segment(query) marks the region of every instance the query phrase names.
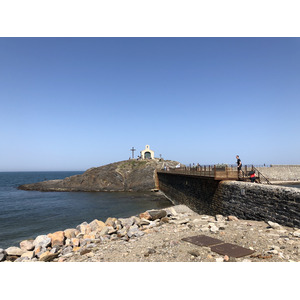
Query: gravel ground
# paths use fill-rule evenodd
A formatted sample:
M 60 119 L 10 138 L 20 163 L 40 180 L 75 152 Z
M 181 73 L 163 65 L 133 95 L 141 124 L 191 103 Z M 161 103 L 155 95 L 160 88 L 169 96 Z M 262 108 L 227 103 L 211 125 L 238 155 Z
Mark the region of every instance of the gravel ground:
M 128 240 L 116 239 L 109 239 L 95 242 L 93 247 L 86 251 L 74 252 L 58 257 L 53 261 L 68 262 L 290 262 L 288 261 L 296 262 L 300 260 L 300 238 L 299 229 L 282 226 L 275 223 L 270 222 L 246 220 L 240 220 L 226 216 L 217 216 L 199 215 L 183 205 L 172 207 L 174 213 L 164 222 L 157 222 L 157 226 L 143 230 L 144 236 L 132 237 Z M 182 240 L 182 238 L 191 237 L 196 235 L 203 235 L 219 239 L 223 241 L 247 248 L 255 251 L 253 254 L 239 258 L 230 257 L 218 254 L 212 251 L 210 247 L 198 246 Z

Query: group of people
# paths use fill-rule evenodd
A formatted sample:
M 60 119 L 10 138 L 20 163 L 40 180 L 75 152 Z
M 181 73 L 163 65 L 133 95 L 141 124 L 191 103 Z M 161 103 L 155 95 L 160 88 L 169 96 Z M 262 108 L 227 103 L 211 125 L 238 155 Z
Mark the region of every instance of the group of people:
M 242 163 L 240 157 L 239 159 L 239 155 L 236 155 L 237 163 L 238 177 L 240 181 L 242 178 Z M 251 182 L 253 182 L 254 183 L 256 179 L 255 171 L 253 170 L 249 172 Z

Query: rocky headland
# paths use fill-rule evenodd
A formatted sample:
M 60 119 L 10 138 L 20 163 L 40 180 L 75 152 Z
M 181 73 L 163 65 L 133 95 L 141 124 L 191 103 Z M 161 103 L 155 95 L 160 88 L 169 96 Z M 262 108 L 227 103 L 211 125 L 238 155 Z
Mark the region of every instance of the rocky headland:
M 175 161 L 154 159 L 150 160 L 130 160 L 117 162 L 102 166 L 88 169 L 85 173 L 58 180 L 52 180 L 22 185 L 17 188 L 24 190 L 51 191 L 82 191 L 86 192 L 109 191 L 149 191 L 156 188 L 156 178 L 155 171 L 161 169 L 165 166 L 173 168 L 179 163 Z
M 177 205 L 160 210 L 149 210 L 138 215 L 127 218 L 108 218 L 105 222 L 96 219 L 89 223 L 83 222 L 75 228 L 70 228 L 45 235 L 39 235 L 35 239 L 21 241 L 19 247 L 10 247 L 6 249 L 0 249 L 0 261 L 7 262 L 129 262 L 273 262 L 295 262 L 300 260 L 300 230 L 296 228 L 286 227 L 270 221 L 263 221 L 241 220 L 233 216 L 212 215 L 199 215 L 184 205 Z M 213 251 L 210 247 L 200 246 L 187 242 L 181 239 L 198 235 L 203 235 L 252 250 L 253 254 L 237 258 L 228 255 L 221 255 Z

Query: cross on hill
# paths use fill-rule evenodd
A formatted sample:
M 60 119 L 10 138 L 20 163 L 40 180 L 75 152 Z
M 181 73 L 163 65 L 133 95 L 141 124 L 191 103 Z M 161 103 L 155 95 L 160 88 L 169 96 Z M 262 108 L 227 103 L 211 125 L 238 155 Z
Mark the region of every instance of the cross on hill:
M 132 149 L 129 150 L 132 151 L 132 159 L 134 159 L 134 151 L 136 151 L 136 148 L 135 150 L 133 146 Z

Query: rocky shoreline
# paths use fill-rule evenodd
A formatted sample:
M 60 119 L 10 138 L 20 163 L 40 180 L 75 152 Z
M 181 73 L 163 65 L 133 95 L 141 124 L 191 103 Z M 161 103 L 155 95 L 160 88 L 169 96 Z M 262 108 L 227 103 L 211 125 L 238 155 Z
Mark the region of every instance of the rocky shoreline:
M 149 210 L 138 215 L 127 218 L 109 218 L 104 222 L 96 219 L 89 223 L 85 222 L 81 223 L 77 227 L 38 236 L 33 240 L 25 240 L 20 243 L 20 247 L 10 247 L 6 249 L 0 249 L 0 261 L 5 262 L 119 262 L 252 262 L 292 262 L 300 261 L 300 229 L 288 227 L 271 222 L 247 220 L 240 220 L 233 216 L 225 216 L 219 215 L 213 216 L 197 214 L 184 205 L 177 205 L 159 210 Z M 204 235 L 253 250 L 253 254 L 238 258 L 218 254 L 209 247 L 198 246 L 182 240 L 182 238 L 191 237 L 197 235 Z

